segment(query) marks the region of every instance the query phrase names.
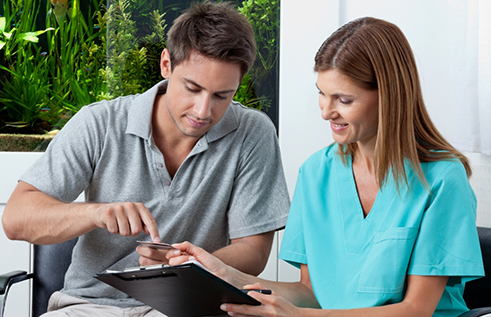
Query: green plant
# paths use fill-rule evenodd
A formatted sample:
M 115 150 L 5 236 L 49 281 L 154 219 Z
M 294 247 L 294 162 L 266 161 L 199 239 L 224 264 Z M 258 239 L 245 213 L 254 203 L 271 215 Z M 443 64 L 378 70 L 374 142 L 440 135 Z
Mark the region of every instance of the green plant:
M 31 127 L 46 117 L 45 110 L 50 101 L 48 76 L 45 58 L 40 53 L 40 48 L 35 45 L 39 40 L 38 36 L 48 31 L 55 30 L 51 28 L 39 31 L 32 31 L 35 27 L 38 10 L 32 1 L 4 3 L 4 17 L 0 17 L 0 49 L 2 53 L 2 61 L 6 66 L 0 65 L 0 69 L 5 72 L 1 79 L 0 100 L 0 111 L 6 126 L 21 128 Z
M 4 60 L 11 62 L 17 52 L 25 44 L 24 41 L 36 43 L 40 42 L 38 36 L 48 31 L 55 30 L 52 28 L 48 28 L 44 30 L 33 31 L 36 21 L 36 17 L 39 12 L 40 11 L 35 9 L 33 0 L 28 1 L 26 0 L 23 7 L 19 3 L 14 1 L 11 8 L 8 2 L 5 2 L 3 7 L 5 16 L 0 17 L 0 50 L 4 49 Z M 22 17 L 22 23 L 19 22 Z M 23 9 L 27 10 L 25 13 Z M 30 14 L 33 10 L 34 12 Z
M 46 62 L 37 62 L 36 57 L 23 50 L 18 52 L 16 64 L 8 70 L 11 75 L 10 79 L 3 82 L 3 88 L 0 92 L 0 101 L 5 105 L 3 110 L 7 112 L 9 118 L 11 118 L 15 121 L 6 122 L 7 126 L 11 126 L 20 128 L 29 126 L 32 127 L 37 121 L 43 117 L 46 107 L 50 102 L 49 92 L 50 86 L 48 83 L 48 70 L 46 66 Z M 0 66 L 3 70 L 7 68 Z
M 147 14 L 149 21 L 149 33 L 142 38 L 137 37 L 137 31 L 136 22 L 132 20 L 132 11 L 130 7 L 131 2 L 128 0 L 116 0 L 115 4 L 111 4 L 108 10 L 107 27 L 107 42 L 112 44 L 107 49 L 108 58 L 106 72 L 105 72 L 108 88 L 109 96 L 114 97 L 143 92 L 155 84 L 160 79 L 158 70 L 160 57 L 160 54 L 165 47 L 165 30 L 166 26 L 164 17 L 165 13 L 161 14 L 155 10 Z
M 5 54 L 6 58 L 10 58 L 13 55 L 15 55 L 15 48 L 19 42 L 24 41 L 28 41 L 32 42 L 37 43 L 39 40 L 38 36 L 46 32 L 55 29 L 50 28 L 43 30 L 33 32 L 19 33 L 15 27 L 8 32 L 7 31 L 7 17 L 0 17 L 0 51 L 5 47 Z M 11 45 L 5 45 L 9 43 Z
M 246 0 L 242 2 L 242 7 L 238 8 L 239 12 L 246 16 L 251 24 L 255 32 L 255 37 L 257 45 L 257 57 L 262 67 L 254 67 L 254 80 L 260 82 L 262 78 L 268 75 L 268 73 L 272 71 L 276 63 L 278 55 L 277 46 L 277 31 L 279 28 L 279 24 L 278 13 L 279 9 L 278 0 Z
M 103 0 L 93 0 L 88 13 L 89 18 L 86 19 L 81 11 L 79 0 L 74 0 L 70 3 L 64 1 L 63 11 L 58 10 L 49 3 L 47 9 L 47 25 L 57 26 L 56 32 L 48 37 L 48 54 L 50 77 L 54 101 L 51 108 L 56 113 L 61 109 L 67 112 L 75 113 L 83 106 L 104 98 L 105 94 L 105 87 L 98 70 L 105 66 L 105 50 L 104 43 L 98 39 L 105 33 L 105 15 L 100 13 L 104 11 Z M 92 14 L 92 7 L 102 9 Z M 93 23 L 95 18 L 97 23 Z
M 154 10 L 149 15 L 149 29 L 151 33 L 149 33 L 142 37 L 140 41 L 140 46 L 145 47 L 147 51 L 147 60 L 149 64 L 149 69 L 147 82 L 143 84 L 145 88 L 149 88 L 162 79 L 160 72 L 160 59 L 162 51 L 167 47 L 166 43 L 165 32 L 167 26 L 165 18 L 166 12 L 160 14 L 158 10 Z
M 240 13 L 247 17 L 254 30 L 257 49 L 257 59 L 247 78 L 245 77 L 234 99 L 238 101 L 243 100 L 248 106 L 256 108 L 260 110 L 266 110 L 270 107 L 275 94 L 276 88 L 274 84 L 276 75 L 276 64 L 278 57 L 278 53 L 277 38 L 279 26 L 279 21 L 278 17 L 279 9 L 278 0 L 245 0 L 238 9 Z M 256 97 L 259 93 L 260 97 Z
M 0 18 L 0 120 L 5 120 L 7 126 L 20 128 L 37 125 L 43 121 L 47 122 L 46 130 L 54 126 L 62 127 L 64 123 L 83 106 L 104 99 L 112 99 L 119 96 L 143 92 L 160 80 L 160 55 L 166 44 L 166 17 L 176 15 L 191 1 L 181 0 L 175 4 L 165 4 L 161 1 L 117 0 L 93 0 L 81 2 L 81 0 L 48 0 L 44 11 L 37 0 L 12 0 L 3 2 L 4 16 Z M 253 24 L 258 45 L 258 59 L 251 72 L 245 77 L 234 98 L 249 107 L 266 110 L 272 102 L 271 93 L 265 93 L 257 87 L 268 86 L 268 76 L 275 72 L 277 57 L 276 37 L 278 0 L 245 0 L 239 9 Z M 46 23 L 46 29 L 35 32 L 37 19 Z
M 256 91 L 252 85 L 252 81 L 249 74 L 246 74 L 234 97 L 234 100 L 239 102 L 243 105 L 247 107 L 254 108 L 258 110 L 266 110 L 271 104 L 271 100 L 264 96 L 257 98 Z

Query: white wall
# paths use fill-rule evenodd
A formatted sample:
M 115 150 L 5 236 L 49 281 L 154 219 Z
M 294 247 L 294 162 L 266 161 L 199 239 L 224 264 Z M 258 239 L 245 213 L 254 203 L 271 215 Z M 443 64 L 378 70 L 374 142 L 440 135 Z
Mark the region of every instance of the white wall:
M 2 217 L 5 205 L 16 185 L 18 179 L 21 175 L 42 153 L 30 153 L 0 152 L 0 219 Z M 3 231 L 3 226 L 0 225 L 0 275 L 15 270 L 23 270 L 27 272 L 32 272 L 30 245 L 26 242 L 8 240 Z M 4 316 L 14 316 L 25 317 L 30 316 L 29 310 L 30 308 L 30 293 L 29 289 L 30 281 L 25 281 L 13 285 L 9 292 L 7 303 Z
M 311 154 L 332 142 L 330 129 L 320 116 L 317 90 L 314 85 L 317 76 L 312 71 L 315 53 L 325 39 L 342 24 L 359 17 L 371 16 L 387 20 L 399 26 L 410 42 L 418 65 L 425 101 L 432 120 L 443 135 L 448 138 L 454 133 L 458 132 L 458 127 L 451 125 L 449 119 L 452 112 L 446 108 L 449 99 L 448 82 L 451 67 L 447 50 L 449 37 L 448 26 L 452 22 L 448 16 L 446 0 L 307 0 L 300 2 L 293 0 L 282 0 L 281 5 L 280 71 L 280 85 L 279 136 L 285 170 L 290 193 L 293 194 L 297 171 L 302 162 Z M 469 154 L 475 172 L 471 182 L 478 198 L 478 225 L 491 226 L 491 198 L 491 158 L 480 154 Z M 279 276 L 281 280 L 289 280 L 297 278 L 299 272 L 280 260 L 279 267 Z

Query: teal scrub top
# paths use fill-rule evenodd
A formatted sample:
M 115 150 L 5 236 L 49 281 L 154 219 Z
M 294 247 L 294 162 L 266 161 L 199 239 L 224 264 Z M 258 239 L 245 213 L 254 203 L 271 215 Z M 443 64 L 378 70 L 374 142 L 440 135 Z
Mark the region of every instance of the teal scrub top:
M 459 160 L 447 160 L 421 164 L 428 188 L 422 185 L 411 169 L 406 165 L 409 188 L 401 184 L 398 193 L 391 174 L 386 183 L 379 191 L 370 213 L 365 218 L 358 196 L 353 175 L 351 158 L 347 158 L 345 165 L 337 153 L 338 145 L 334 144 L 312 155 L 300 168 L 279 257 L 298 267 L 302 264 L 307 264 L 315 296 L 323 309 L 342 309 L 381 306 L 402 301 L 405 292 L 407 275 L 438 275 L 449 276 L 449 280 L 436 310 L 433 316 L 456 316 L 468 310 L 462 297 L 465 282 L 484 275 L 482 260 L 475 222 L 476 218 L 476 199 L 463 166 Z

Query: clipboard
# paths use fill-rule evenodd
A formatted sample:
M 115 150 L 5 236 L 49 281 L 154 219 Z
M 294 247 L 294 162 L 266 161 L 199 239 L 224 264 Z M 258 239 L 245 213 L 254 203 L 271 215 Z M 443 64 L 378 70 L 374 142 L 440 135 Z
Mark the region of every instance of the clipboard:
M 194 263 L 186 263 L 176 266 L 166 266 L 147 268 L 139 268 L 129 271 L 105 272 L 93 276 L 97 279 L 112 286 L 134 298 L 171 317 L 226 316 L 226 312 L 220 310 L 220 305 L 224 303 L 245 304 L 258 306 L 260 303 L 239 289 Z

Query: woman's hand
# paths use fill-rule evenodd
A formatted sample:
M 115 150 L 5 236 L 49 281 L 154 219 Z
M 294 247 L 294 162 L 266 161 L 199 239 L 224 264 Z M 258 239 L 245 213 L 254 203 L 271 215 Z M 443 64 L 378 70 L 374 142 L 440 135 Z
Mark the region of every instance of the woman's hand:
M 227 312 L 231 316 L 262 316 L 267 317 L 272 316 L 281 317 L 285 317 L 289 316 L 294 317 L 300 316 L 299 308 L 274 292 L 270 295 L 262 294 L 258 292 L 252 291 L 247 294 L 262 303 L 260 306 L 229 304 L 225 304 L 221 305 L 221 309 Z M 259 283 L 245 286 L 244 289 L 267 289 Z
M 172 250 L 161 250 L 149 247 L 143 246 L 139 246 L 136 248 L 136 252 L 140 255 L 139 263 L 141 266 L 145 266 L 159 264 L 168 264 L 168 260 L 166 256 L 167 252 L 172 252 Z
M 235 269 L 225 264 L 217 258 L 203 249 L 196 246 L 188 242 L 182 242 L 182 243 L 172 245 L 179 250 L 171 250 L 167 252 L 166 256 L 168 260 L 168 264 L 172 266 L 181 264 L 188 261 L 195 260 L 199 262 L 204 266 L 211 272 L 217 276 L 234 285 L 232 276 Z

